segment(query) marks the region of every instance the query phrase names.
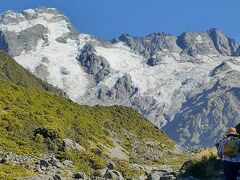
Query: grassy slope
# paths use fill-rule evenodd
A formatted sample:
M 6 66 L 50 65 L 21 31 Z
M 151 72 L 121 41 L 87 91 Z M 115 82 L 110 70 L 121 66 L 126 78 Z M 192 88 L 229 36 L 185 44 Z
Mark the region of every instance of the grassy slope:
M 175 143 L 171 140 L 163 133 L 133 109 L 121 106 L 104 107 L 100 106 L 91 107 L 87 106 L 81 106 L 59 95 L 59 93 L 46 92 L 46 85 L 41 81 L 26 71 L 20 66 L 16 64 L 12 58 L 0 52 L 0 66 L 1 70 L 0 81 L 0 150 L 14 152 L 20 154 L 29 154 L 37 156 L 50 151 L 54 152 L 59 159 L 69 159 L 74 161 L 75 170 L 90 173 L 98 169 L 106 167 L 106 161 L 110 159 L 108 155 L 108 148 L 113 147 L 112 139 L 121 139 L 122 145 L 129 153 L 130 158 L 129 162 L 123 162 L 115 159 L 111 159 L 119 166 L 119 170 L 126 176 L 131 176 L 135 174 L 128 166 L 129 163 L 161 164 L 166 162 L 168 157 L 176 157 L 172 151 L 174 149 Z M 70 138 L 86 148 L 86 151 L 81 153 L 72 151 L 65 152 L 61 150 L 62 142 L 64 138 Z M 148 156 L 148 161 L 144 162 L 141 158 L 141 153 L 146 153 L 146 147 L 144 145 L 148 141 L 154 142 L 151 148 L 161 152 L 165 154 L 163 159 L 155 160 Z M 40 128 L 45 129 L 53 137 L 44 137 L 44 135 L 35 131 Z M 6 166 L 2 165 L 0 172 L 8 168 L 12 165 L 7 164 Z M 139 145 L 136 148 L 130 145 L 137 141 Z M 50 88 L 55 92 L 61 92 L 53 88 Z M 123 163 L 126 168 L 121 169 Z

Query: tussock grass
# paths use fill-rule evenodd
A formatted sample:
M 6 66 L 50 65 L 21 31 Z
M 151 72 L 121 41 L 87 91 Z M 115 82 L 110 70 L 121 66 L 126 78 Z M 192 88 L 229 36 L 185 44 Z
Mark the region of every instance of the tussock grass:
M 220 170 L 221 166 L 221 161 L 217 156 L 217 150 L 214 146 L 213 148 L 209 148 L 201 150 L 199 153 L 197 153 L 195 157 L 191 160 L 185 163 L 185 170 L 186 170 L 183 176 L 192 176 L 196 178 L 205 179 L 213 176 L 218 175 L 218 171 Z
M 217 148 L 215 147 L 211 147 L 213 148 L 208 148 L 200 150 L 200 152 L 196 154 L 196 155 L 195 159 L 199 161 L 200 161 L 206 158 L 208 159 L 213 157 L 217 157 Z

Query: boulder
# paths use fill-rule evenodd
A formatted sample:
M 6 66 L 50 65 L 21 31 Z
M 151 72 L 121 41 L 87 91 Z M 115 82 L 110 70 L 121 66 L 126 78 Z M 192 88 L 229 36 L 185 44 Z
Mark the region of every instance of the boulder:
M 46 171 L 44 170 L 48 170 L 47 169 L 50 165 L 47 161 L 43 160 L 40 160 L 39 162 L 41 170 Z
M 83 174 L 78 172 L 74 174 L 73 173 L 73 178 L 76 179 L 86 179 L 86 176 Z
M 107 167 L 109 170 L 113 170 L 115 167 L 113 163 L 108 163 Z
M 176 178 L 176 174 L 175 172 L 171 172 L 164 170 L 155 170 L 151 171 L 147 178 L 147 180 L 175 180 Z
M 80 145 L 72 140 L 67 138 L 68 139 L 64 139 L 63 144 L 63 146 L 66 151 L 70 150 L 85 151 L 85 148 Z
M 124 179 L 120 172 L 119 172 L 115 170 L 110 170 L 108 169 L 105 174 L 104 177 L 104 178 L 109 179 L 120 180 L 124 180 Z

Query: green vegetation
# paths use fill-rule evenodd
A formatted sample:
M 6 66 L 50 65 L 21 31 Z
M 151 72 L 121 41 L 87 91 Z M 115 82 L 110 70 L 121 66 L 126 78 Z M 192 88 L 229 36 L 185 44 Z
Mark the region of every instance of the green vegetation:
M 208 179 L 217 175 L 218 175 L 219 171 L 221 168 L 221 160 L 217 157 L 216 152 L 216 148 L 210 148 L 212 149 L 208 149 L 204 150 L 197 154 L 197 155 L 193 160 L 186 162 L 188 163 L 185 173 L 184 172 L 183 176 L 192 176 L 196 178 L 204 179 Z
M 137 170 L 135 170 L 130 167 L 128 162 L 127 161 L 119 160 L 115 160 L 116 162 L 116 168 L 117 168 L 119 172 L 121 172 L 124 177 L 127 177 L 131 179 L 132 178 L 137 177 L 141 175 L 141 172 Z
M 69 159 L 74 162 L 74 170 L 86 173 L 95 173 L 100 169 L 106 167 L 106 163 L 109 158 L 108 150 L 114 146 L 113 139 L 119 139 L 126 150 L 129 154 L 131 160 L 122 162 L 112 159 L 117 165 L 117 169 L 127 177 L 131 177 L 138 174 L 132 171 L 129 164 L 137 162 L 153 164 L 158 164 L 163 162 L 158 162 L 152 163 L 150 160 L 145 162 L 140 159 L 142 153 L 147 155 L 148 147 L 142 146 L 148 141 L 154 142 L 152 148 L 161 152 L 166 155 L 175 148 L 175 143 L 156 127 L 143 117 L 134 109 L 121 106 L 111 106 L 109 107 L 95 106 L 94 107 L 79 105 L 63 97 L 61 91 L 43 82 L 24 70 L 21 66 L 17 65 L 12 58 L 11 58 L 0 51 L 0 150 L 7 152 L 13 152 L 19 154 L 26 154 L 34 156 L 39 156 L 47 152 L 54 152 L 60 160 Z M 32 173 L 23 170 L 23 166 L 5 164 L 1 164 L 0 173 L 0 177 L 7 173 L 13 177 L 18 176 L 25 176 Z M 69 151 L 63 150 L 63 139 L 70 138 L 85 148 L 85 152 Z M 141 143 L 136 147 L 132 146 L 136 142 Z M 16 169 L 13 171 L 8 169 Z
M 33 176 L 37 174 L 31 171 L 27 170 L 26 169 L 23 165 L 15 165 L 8 163 L 4 163 L 6 164 L 0 164 L 0 179 L 9 180 L 15 179 L 15 178 L 20 177 Z

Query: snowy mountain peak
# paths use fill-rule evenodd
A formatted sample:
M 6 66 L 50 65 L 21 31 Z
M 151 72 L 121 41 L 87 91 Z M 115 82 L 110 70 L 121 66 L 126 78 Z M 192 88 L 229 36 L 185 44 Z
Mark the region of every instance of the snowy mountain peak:
M 229 126 L 235 126 L 238 120 L 234 114 L 232 120 L 227 122 L 226 117 L 230 117 L 231 113 L 236 113 L 235 108 L 239 94 L 234 91 L 228 92 L 212 88 L 213 84 L 222 79 L 219 88 L 226 88 L 223 84 L 227 84 L 230 91 L 234 83 L 228 83 L 232 78 L 237 79 L 240 71 L 239 44 L 216 29 L 211 29 L 205 32 L 187 32 L 178 36 L 162 33 L 153 33 L 143 37 L 135 37 L 128 34 L 124 34 L 113 41 L 104 41 L 87 34 L 81 34 L 76 31 L 65 16 L 57 10 L 52 8 L 27 9 L 21 13 L 9 11 L 1 15 L 0 26 L 0 48 L 13 56 L 17 62 L 43 80 L 65 91 L 72 100 L 78 103 L 92 105 L 99 104 L 106 105 L 119 104 L 135 108 L 156 125 L 160 128 L 165 128 L 169 136 L 173 137 L 184 145 L 207 145 L 201 135 L 212 130 L 208 127 L 221 123 L 211 135 L 212 139 L 208 144 L 212 144 L 223 134 L 223 130 Z M 233 106 L 234 111 L 228 109 L 222 114 L 218 111 L 216 116 L 210 114 L 223 107 L 225 102 L 227 106 Z M 230 97 L 234 100 L 228 101 L 217 98 L 226 93 L 222 97 Z M 214 97 L 208 102 L 209 96 Z M 208 103 L 214 102 L 215 107 Z M 238 84 L 233 88 L 240 88 Z M 221 102 L 221 106 L 214 101 Z M 193 131 L 197 132 L 195 137 Z M 186 124 L 187 129 L 183 129 Z
M 46 25 L 48 24 L 45 22 L 51 23 L 64 20 L 68 22 L 69 22 L 68 18 L 62 14 L 62 13 L 57 10 L 53 8 L 46 8 L 40 7 L 42 8 L 31 9 L 25 10 L 21 13 L 16 12 L 12 11 L 8 11 L 2 14 L 0 18 L 1 28 L 12 31 L 19 32 L 36 24 L 37 23 L 38 23 Z M 12 26 L 14 26 L 16 25 L 19 27 L 14 29 Z
M 0 20 L 0 47 L 11 55 L 17 56 L 24 52 L 28 52 L 32 50 L 36 50 L 37 46 L 47 46 L 55 41 L 58 41 L 64 43 L 68 38 L 75 39 L 78 34 L 76 31 L 71 25 L 67 17 L 66 17 L 61 13 L 57 10 L 53 8 L 39 8 L 35 9 L 29 9 L 24 11 L 20 13 L 9 11 L 1 15 Z

